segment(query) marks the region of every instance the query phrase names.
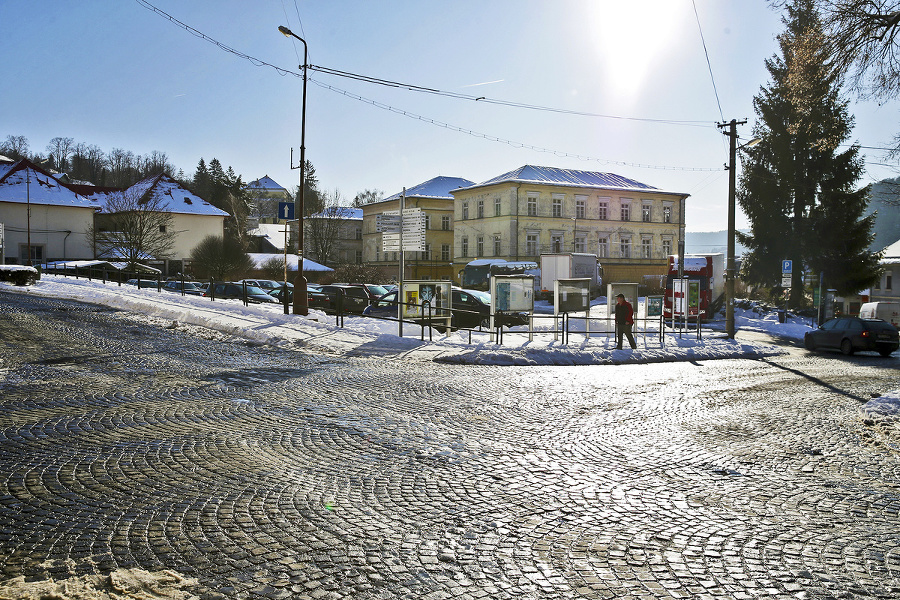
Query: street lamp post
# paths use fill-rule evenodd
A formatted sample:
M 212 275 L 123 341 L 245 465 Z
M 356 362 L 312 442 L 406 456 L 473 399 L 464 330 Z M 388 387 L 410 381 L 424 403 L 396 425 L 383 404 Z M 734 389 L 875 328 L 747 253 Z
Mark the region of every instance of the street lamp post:
M 732 119 L 729 123 L 718 123 L 719 128 L 729 128 L 722 133 L 730 137 L 729 163 L 727 167 L 729 171 L 728 221 L 725 292 L 726 300 L 726 334 L 728 339 L 735 339 L 735 319 L 734 310 L 736 269 L 735 264 L 735 233 L 736 189 L 736 153 L 739 148 L 751 147 L 759 142 L 759 138 L 754 138 L 747 143 L 738 147 L 737 142 L 738 137 L 736 127 L 747 123 L 746 120 L 739 121 Z
M 303 43 L 304 53 L 302 68 L 303 89 L 302 94 L 301 129 L 300 162 L 300 191 L 299 206 L 297 211 L 298 221 L 298 268 L 294 283 L 293 306 L 294 314 L 308 315 L 307 281 L 303 272 L 304 230 L 303 217 L 304 213 L 305 179 L 305 135 L 306 113 L 307 69 L 307 45 L 304 39 L 298 36 L 285 26 L 279 26 L 277 30 L 287 37 L 293 37 Z

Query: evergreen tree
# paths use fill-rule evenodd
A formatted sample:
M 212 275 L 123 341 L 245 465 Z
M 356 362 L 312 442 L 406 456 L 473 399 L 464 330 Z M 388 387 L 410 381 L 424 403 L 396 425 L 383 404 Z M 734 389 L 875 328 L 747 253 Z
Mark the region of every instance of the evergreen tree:
M 846 100 L 841 99 L 837 74 L 829 65 L 821 23 L 812 0 L 794 0 L 787 5 L 786 30 L 778 38 L 782 55 L 765 61 L 773 81 L 754 98 L 755 113 L 760 117 L 753 132 L 762 142 L 747 150 L 737 199 L 751 223 L 750 234 L 739 234 L 741 242 L 749 248 L 742 267 L 742 275 L 748 282 L 777 288 L 783 259 L 791 259 L 793 263 L 790 304 L 800 306 L 804 299 L 803 273 L 808 267 L 826 276 L 826 286 L 835 288 L 841 293 L 854 293 L 875 282 L 878 271 L 877 257 L 867 253 L 872 220 L 862 218 L 867 202 L 869 188 L 853 191 L 864 167 L 856 144 L 839 153 L 838 148 L 849 136 L 853 123 Z
M 193 183 L 191 191 L 201 198 L 208 201 L 210 197 L 211 189 L 210 173 L 203 158 L 201 157 L 193 177 Z

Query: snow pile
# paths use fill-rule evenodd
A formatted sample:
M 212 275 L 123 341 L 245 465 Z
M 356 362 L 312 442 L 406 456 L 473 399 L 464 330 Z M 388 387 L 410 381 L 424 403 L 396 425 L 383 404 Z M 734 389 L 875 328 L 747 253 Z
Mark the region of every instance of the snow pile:
M 890 424 L 894 423 L 900 419 L 900 389 L 871 400 L 861 407 L 861 411 L 865 417 L 874 421 L 881 423 Z

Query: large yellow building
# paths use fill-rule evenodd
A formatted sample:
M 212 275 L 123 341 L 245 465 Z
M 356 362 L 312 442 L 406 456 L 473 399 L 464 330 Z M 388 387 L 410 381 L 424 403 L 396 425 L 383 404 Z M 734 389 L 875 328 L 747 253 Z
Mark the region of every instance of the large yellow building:
M 486 181 L 450 192 L 454 198 L 454 241 L 453 272 L 458 273 L 469 262 L 477 258 L 500 258 L 508 260 L 538 260 L 541 253 L 578 252 L 595 254 L 600 258 L 606 282 L 642 282 L 645 276 L 656 276 L 665 274 L 667 255 L 677 253 L 679 240 L 683 239 L 685 200 L 690 194 L 666 191 L 614 174 L 527 165 Z
M 439 176 L 405 190 L 404 205 L 406 209 L 420 208 L 425 216 L 425 250 L 420 252 L 406 252 L 404 258 L 405 268 L 404 279 L 454 280 L 454 198 L 450 193 L 460 188 L 473 185 L 472 181 L 463 178 Z M 382 234 L 377 229 L 377 217 L 385 212 L 399 210 L 403 191 L 378 202 L 363 205 L 363 261 L 379 268 L 386 280 L 399 280 L 399 252 L 383 250 Z

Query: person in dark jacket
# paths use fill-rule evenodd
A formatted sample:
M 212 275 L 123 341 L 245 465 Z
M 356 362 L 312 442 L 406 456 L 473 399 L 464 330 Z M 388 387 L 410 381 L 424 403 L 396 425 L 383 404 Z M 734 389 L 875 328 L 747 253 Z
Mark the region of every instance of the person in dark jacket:
M 623 294 L 619 293 L 616 298 L 615 315 L 617 344 L 616 349 L 622 349 L 622 341 L 623 333 L 628 339 L 632 349 L 636 349 L 636 343 L 632 332 L 632 328 L 634 323 L 633 316 L 633 309 L 631 304 L 627 302 Z

